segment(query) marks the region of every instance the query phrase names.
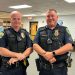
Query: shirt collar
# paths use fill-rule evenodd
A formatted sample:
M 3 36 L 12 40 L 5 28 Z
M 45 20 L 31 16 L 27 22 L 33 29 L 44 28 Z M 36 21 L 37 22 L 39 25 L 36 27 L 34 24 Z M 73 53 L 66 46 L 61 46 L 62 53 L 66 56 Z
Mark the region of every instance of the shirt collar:
M 47 24 L 45 27 L 46 29 L 50 29 L 50 28 Z M 58 28 L 59 26 L 58 22 L 56 26 L 54 29 Z
M 11 30 L 15 32 L 15 33 L 20 33 L 21 31 L 21 27 L 18 32 L 16 32 L 11 26 Z

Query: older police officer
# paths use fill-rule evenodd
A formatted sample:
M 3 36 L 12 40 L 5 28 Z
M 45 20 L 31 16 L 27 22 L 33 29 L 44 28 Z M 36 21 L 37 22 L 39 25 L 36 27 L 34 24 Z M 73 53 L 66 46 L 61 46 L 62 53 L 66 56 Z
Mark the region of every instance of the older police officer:
M 21 24 L 22 14 L 21 13 L 17 11 L 13 11 L 13 13 L 12 11 L 10 15 L 11 19 L 11 27 L 7 29 L 4 31 L 4 35 L 3 35 L 2 39 L 4 43 L 3 42 L 3 47 L 1 47 L 0 50 L 1 48 L 4 49 L 2 50 L 7 49 L 7 52 L 9 50 L 13 52 L 13 53 L 15 57 L 15 53 L 19 53 L 21 55 L 18 55 L 17 59 L 16 57 L 14 58 L 10 58 L 13 57 L 12 54 L 8 53 L 9 54 L 5 56 L 11 56 L 9 58 L 7 57 L 2 57 L 1 73 L 1 75 L 26 75 L 26 69 L 28 65 L 28 57 L 32 51 L 32 41 L 30 39 L 28 32 L 24 29 L 21 28 Z
M 47 11 L 46 18 L 47 25 L 38 29 L 38 31 L 35 37 L 33 47 L 35 51 L 39 54 L 39 60 L 38 62 L 40 63 L 37 63 L 39 67 L 38 68 L 39 72 L 40 70 L 39 75 L 67 75 L 67 66 L 66 62 L 68 51 L 72 50 L 72 40 L 71 36 L 68 31 L 67 27 L 62 26 L 57 23 L 58 18 L 57 13 L 58 12 L 54 9 L 50 9 Z

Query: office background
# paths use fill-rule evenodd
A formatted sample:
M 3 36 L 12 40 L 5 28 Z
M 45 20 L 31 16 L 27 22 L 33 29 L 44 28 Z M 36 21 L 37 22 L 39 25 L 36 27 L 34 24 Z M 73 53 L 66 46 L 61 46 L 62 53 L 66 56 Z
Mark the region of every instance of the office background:
M 66 2 L 66 0 L 0 0 L 0 23 L 1 27 L 3 24 L 5 28 L 10 27 L 10 23 L 9 14 L 10 12 L 16 10 L 20 11 L 23 15 L 27 15 L 25 16 L 23 16 L 22 23 L 22 27 L 25 28 L 30 34 L 30 22 L 36 22 L 37 20 L 38 24 L 37 28 L 41 27 L 46 25 L 45 17 L 45 13 L 47 10 L 47 9 L 51 8 L 55 8 L 58 12 L 59 17 L 60 18 L 58 19 L 63 21 L 63 25 L 68 27 L 69 30 L 72 36 L 73 40 L 75 40 L 75 3 Z M 36 68 L 35 59 L 39 56 L 37 56 L 36 52 L 34 52 L 30 55 L 29 62 L 30 64 L 27 70 L 27 74 L 30 75 L 38 75 L 38 73 Z M 74 60 L 75 56 L 75 52 L 72 52 L 72 57 L 73 59 L 72 66 L 73 67 L 69 68 L 68 74 L 69 72 L 69 75 L 75 75 L 75 58 Z M 29 8 L 17 9 L 9 8 L 9 6 L 19 5 L 23 5 L 26 4 L 32 6 Z M 73 0 L 68 0 L 71 1 Z

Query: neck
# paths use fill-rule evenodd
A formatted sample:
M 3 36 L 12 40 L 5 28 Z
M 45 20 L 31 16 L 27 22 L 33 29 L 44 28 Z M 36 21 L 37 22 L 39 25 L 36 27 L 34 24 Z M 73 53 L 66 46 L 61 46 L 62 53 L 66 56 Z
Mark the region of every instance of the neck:
M 53 30 L 56 26 L 57 25 L 50 25 L 49 28 Z
M 52 27 L 49 29 L 53 29 L 52 30 L 56 27 Z
M 17 32 L 18 32 L 20 28 L 21 27 L 11 27 Z

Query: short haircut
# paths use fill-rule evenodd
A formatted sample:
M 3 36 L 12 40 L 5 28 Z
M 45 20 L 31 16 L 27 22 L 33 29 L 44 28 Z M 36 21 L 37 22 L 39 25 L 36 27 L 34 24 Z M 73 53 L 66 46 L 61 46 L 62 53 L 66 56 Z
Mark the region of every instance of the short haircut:
M 54 9 L 50 9 L 46 12 L 54 11 L 56 13 L 58 12 Z

